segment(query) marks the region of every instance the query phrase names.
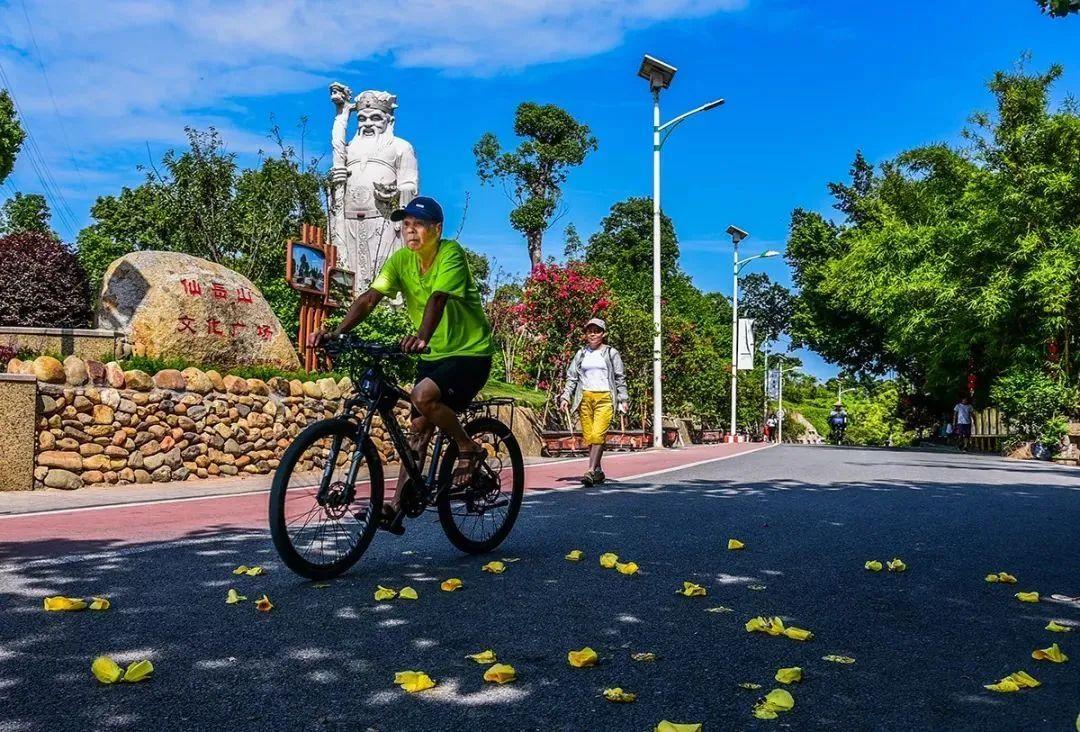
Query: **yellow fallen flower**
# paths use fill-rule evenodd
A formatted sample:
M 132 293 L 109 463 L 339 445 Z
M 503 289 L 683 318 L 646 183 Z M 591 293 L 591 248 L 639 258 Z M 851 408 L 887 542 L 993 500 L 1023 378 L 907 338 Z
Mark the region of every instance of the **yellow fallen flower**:
M 270 612 L 274 607 L 267 595 L 264 595 L 255 602 L 256 609 L 261 612 Z
M 492 650 L 486 650 L 475 654 L 467 655 L 466 657 L 480 664 L 488 664 L 495 663 L 497 659 L 495 652 Z
M 1068 660 L 1068 656 L 1062 652 L 1057 643 L 1053 643 L 1050 647 L 1033 651 L 1031 655 L 1033 659 L 1050 661 L 1056 663 L 1062 663 Z
M 233 575 L 241 575 L 246 573 L 249 571 L 249 567 L 245 565 L 241 565 L 232 570 Z
M 384 601 L 394 599 L 397 595 L 397 590 L 379 585 L 374 594 L 374 599 L 377 601 Z
M 877 560 L 867 561 L 864 565 L 864 569 L 874 572 L 880 572 L 883 568 L 883 563 Z
M 435 682 L 425 673 L 421 671 L 402 671 L 395 673 L 394 683 L 398 685 L 405 691 L 409 693 L 415 693 L 435 687 Z
M 1071 632 L 1072 628 L 1067 626 L 1060 625 L 1055 621 L 1051 620 L 1048 624 L 1045 629 L 1052 632 L 1058 632 L 1060 633 Z
M 414 588 L 408 586 L 403 588 L 398 592 L 398 596 L 400 599 L 413 600 L 418 600 L 418 594 Z
M 108 610 L 111 606 L 111 602 L 106 598 L 96 596 L 91 598 L 91 601 L 88 608 L 93 611 L 101 611 Z
M 795 627 L 786 627 L 780 617 L 776 616 L 769 618 L 758 616 L 747 621 L 745 625 L 747 632 L 763 632 L 773 636 L 784 635 L 794 640 L 803 641 L 811 639 L 814 634 L 810 631 Z
M 87 604 L 83 599 L 58 596 L 53 597 L 48 597 L 44 598 L 44 610 L 49 611 L 77 611 L 86 609 Z
M 753 711 L 755 717 L 762 719 L 773 719 L 777 718 L 779 712 L 786 712 L 791 710 L 794 706 L 794 700 L 790 693 L 783 689 L 774 689 L 755 705 Z
M 571 551 L 565 555 L 565 559 L 569 561 L 579 561 L 585 556 L 582 550 L 575 549 Z
M 603 694 L 604 698 L 611 702 L 624 703 L 634 702 L 637 697 L 636 693 L 627 692 L 618 687 L 604 689 Z
M 682 590 L 677 590 L 675 594 L 680 594 L 689 597 L 699 597 L 704 596 L 708 593 L 705 588 L 699 585 L 686 581 L 684 581 Z
M 1022 688 L 1035 688 L 1042 684 L 1023 671 L 1018 671 L 1002 679 L 998 683 L 984 685 L 984 687 L 992 691 L 1006 693 L 1019 691 Z
M 798 641 L 806 641 L 813 638 L 813 633 L 808 630 L 792 626 L 784 629 L 784 635 L 789 638 Z
M 101 683 L 110 684 L 117 682 L 123 675 L 123 670 L 110 658 L 106 656 L 101 656 L 94 659 L 91 668 L 93 674 Z
M 717 606 L 713 607 L 707 608 L 704 611 L 712 613 L 727 613 L 734 612 L 734 609 L 724 606 Z
M 514 668 L 507 664 L 498 663 L 488 668 L 483 677 L 485 681 L 502 684 L 516 680 L 516 672 Z
M 482 566 L 482 571 L 498 574 L 505 572 L 506 567 L 504 563 L 500 561 L 492 561 Z
M 1019 601 L 1024 602 L 1035 603 L 1039 602 L 1039 594 L 1036 590 L 1031 592 L 1019 592 L 1014 595 Z
M 675 723 L 665 720 L 663 720 L 657 724 L 654 732 L 702 732 L 702 723 Z
M 775 673 L 775 678 L 779 683 L 789 684 L 802 681 L 802 669 L 799 667 L 788 667 L 786 668 L 781 668 Z
M 128 683 L 134 683 L 145 680 L 153 673 L 154 669 L 152 663 L 148 660 L 142 660 L 133 662 L 127 667 L 121 680 Z
M 894 558 L 887 563 L 887 567 L 890 572 L 902 572 L 906 570 L 907 566 L 900 558 Z
M 440 590 L 447 592 L 452 592 L 460 589 L 463 585 L 462 579 L 457 578 L 451 578 L 440 583 Z
M 741 541 L 733 538 L 728 540 L 727 546 L 728 550 L 738 550 L 743 549 L 746 545 Z
M 247 576 L 258 576 L 264 574 L 264 569 L 260 566 L 254 566 L 249 568 L 244 574 Z
M 636 653 L 632 653 L 631 656 L 632 660 L 639 662 L 651 662 L 656 660 L 656 654 L 652 652 L 638 652 Z
M 578 668 L 590 667 L 598 664 L 598 656 L 596 652 L 588 646 L 577 651 L 570 651 L 567 656 L 569 665 Z
M 616 563 L 616 568 L 618 572 L 624 575 L 632 575 L 638 573 L 639 567 L 635 562 L 628 562 L 626 563 Z
M 742 682 L 737 685 L 743 689 L 754 690 L 763 688 L 761 684 L 750 682 Z
M 1016 577 L 1003 571 L 1001 572 L 988 574 L 985 578 L 986 581 L 990 583 L 1000 583 L 1013 584 L 1017 583 Z
M 848 656 L 830 654 L 822 657 L 822 660 L 844 664 L 851 664 L 855 663 L 855 659 Z
M 227 593 L 227 597 L 225 602 L 228 604 L 237 604 L 247 600 L 247 597 L 239 594 L 235 589 L 229 589 Z
M 618 561 L 618 555 L 609 552 L 602 554 L 599 558 L 599 562 L 600 566 L 606 569 L 614 568 Z

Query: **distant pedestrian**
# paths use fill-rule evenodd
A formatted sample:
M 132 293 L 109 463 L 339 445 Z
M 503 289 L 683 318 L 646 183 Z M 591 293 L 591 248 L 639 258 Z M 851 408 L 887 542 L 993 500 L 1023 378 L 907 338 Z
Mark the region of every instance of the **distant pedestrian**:
M 585 325 L 585 345 L 575 354 L 568 368 L 565 387 L 559 399 L 560 408 L 578 410 L 585 444 L 589 446 L 589 466 L 581 481 L 588 486 L 601 483 L 605 480 L 601 460 L 609 429 L 616 407 L 621 414 L 628 412 L 628 394 L 622 358 L 617 350 L 604 342 L 607 326 L 601 318 L 592 318 Z
M 963 447 L 967 447 L 967 441 L 971 436 L 973 408 L 968 397 L 964 396 L 959 403 L 954 406 L 952 423 L 954 427 L 954 433 Z
M 765 426 L 764 433 L 766 442 L 772 442 L 775 438 L 775 433 L 777 425 L 777 419 L 775 413 L 770 413 L 765 422 Z

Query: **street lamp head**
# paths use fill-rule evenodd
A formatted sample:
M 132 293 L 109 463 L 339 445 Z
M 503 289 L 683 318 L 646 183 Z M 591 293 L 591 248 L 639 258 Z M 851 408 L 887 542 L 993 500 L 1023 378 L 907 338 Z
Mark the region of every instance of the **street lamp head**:
M 761 256 L 766 258 L 780 256 L 780 252 L 776 250 L 768 250 L 761 255 Z
M 730 235 L 734 244 L 737 245 L 743 240 L 749 236 L 749 233 L 732 225 L 727 228 L 726 233 Z
M 701 111 L 708 111 L 717 107 L 721 106 L 725 103 L 725 99 L 717 99 L 708 103 L 701 108 Z
M 669 87 L 676 72 L 677 68 L 646 54 L 643 59 L 641 66 L 638 72 L 638 76 L 649 81 L 651 90 L 655 92 Z

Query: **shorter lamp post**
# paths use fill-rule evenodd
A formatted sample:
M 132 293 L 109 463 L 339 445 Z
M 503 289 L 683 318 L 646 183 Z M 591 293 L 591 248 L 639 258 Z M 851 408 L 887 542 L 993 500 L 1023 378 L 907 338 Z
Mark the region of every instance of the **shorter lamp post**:
M 842 405 L 842 395 L 846 393 L 859 390 L 864 387 L 858 386 L 843 389 L 842 390 L 838 384 L 838 391 L 837 402 Z
M 782 443 L 782 432 L 783 422 L 785 415 L 783 408 L 783 389 L 784 373 L 800 369 L 802 367 L 797 365 L 779 369 L 779 376 L 778 411 L 779 415 L 778 426 L 778 443 Z

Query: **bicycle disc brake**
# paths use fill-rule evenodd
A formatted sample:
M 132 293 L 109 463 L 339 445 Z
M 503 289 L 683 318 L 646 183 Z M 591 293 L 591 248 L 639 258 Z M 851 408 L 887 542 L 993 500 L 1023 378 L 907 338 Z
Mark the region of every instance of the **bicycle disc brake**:
M 402 495 L 400 505 L 406 516 L 410 518 L 416 518 L 423 514 L 428 505 L 426 501 L 419 495 L 419 491 L 415 490 L 411 483 L 411 479 L 407 478 L 401 487 Z

